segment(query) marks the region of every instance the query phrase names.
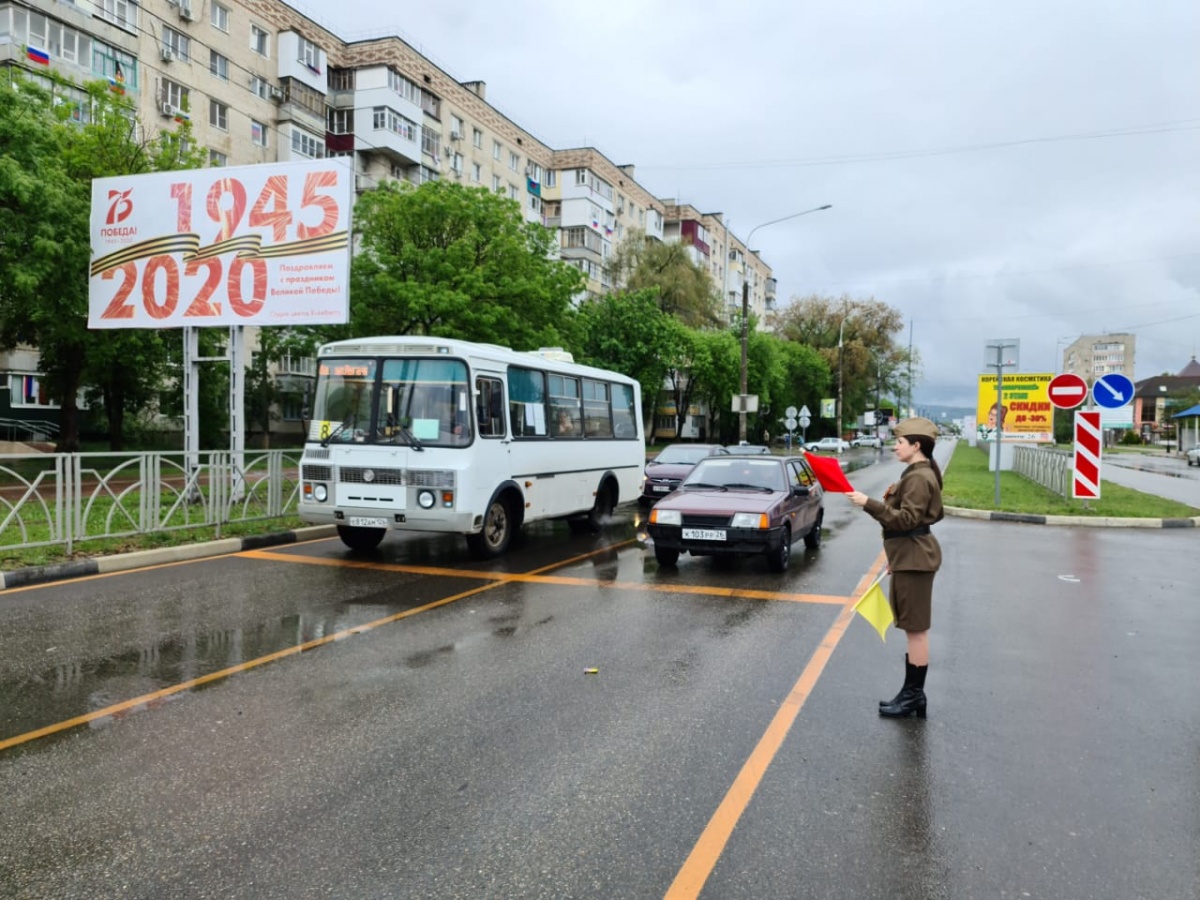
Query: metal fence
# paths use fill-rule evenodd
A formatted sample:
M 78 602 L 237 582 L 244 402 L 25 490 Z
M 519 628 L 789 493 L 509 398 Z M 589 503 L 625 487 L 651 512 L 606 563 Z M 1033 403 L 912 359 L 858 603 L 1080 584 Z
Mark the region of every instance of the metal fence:
M 1048 448 L 1019 445 L 1014 447 L 1013 464 L 1013 471 L 1056 493 L 1065 498 L 1069 497 L 1073 468 L 1073 455 L 1070 451 Z
M 295 512 L 298 503 L 300 450 L 270 450 L 233 455 L 228 452 L 200 453 L 190 466 L 183 452 L 0 455 L 0 550 L 60 544 L 71 554 L 76 544 L 94 540 L 208 526 L 219 532 L 224 524 L 281 517 Z

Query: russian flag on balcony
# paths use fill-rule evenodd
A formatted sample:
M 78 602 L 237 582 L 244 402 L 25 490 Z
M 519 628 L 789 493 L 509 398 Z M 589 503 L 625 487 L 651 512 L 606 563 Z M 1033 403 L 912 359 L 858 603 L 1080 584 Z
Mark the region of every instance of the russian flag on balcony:
M 35 47 L 31 45 L 26 45 L 25 48 L 27 58 L 32 61 L 42 65 L 50 65 L 50 56 L 48 52 Z

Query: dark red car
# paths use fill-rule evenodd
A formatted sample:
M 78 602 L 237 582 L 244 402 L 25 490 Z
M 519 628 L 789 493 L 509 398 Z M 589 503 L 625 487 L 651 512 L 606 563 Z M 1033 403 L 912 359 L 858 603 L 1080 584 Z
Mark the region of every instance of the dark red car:
M 679 488 L 659 501 L 650 513 L 648 531 L 654 543 L 655 556 L 660 566 L 675 567 L 681 552 L 696 555 L 765 555 L 772 571 L 783 572 L 789 565 L 792 543 L 801 537 L 809 550 L 820 546 L 823 515 L 823 490 L 803 457 L 755 456 L 717 456 L 700 460 Z
M 652 503 L 676 489 L 699 461 L 712 455 L 722 455 L 728 452 L 723 446 L 715 444 L 692 444 L 678 443 L 667 446 L 655 457 L 646 464 L 641 497 L 639 502 L 645 505 Z

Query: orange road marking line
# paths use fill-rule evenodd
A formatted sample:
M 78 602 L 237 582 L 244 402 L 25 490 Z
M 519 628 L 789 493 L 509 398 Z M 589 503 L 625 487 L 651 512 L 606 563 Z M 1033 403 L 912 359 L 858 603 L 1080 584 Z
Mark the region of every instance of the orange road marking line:
M 26 733 L 0 740 L 0 751 L 44 737 L 59 733 L 89 722 L 113 716 L 140 706 L 153 704 L 172 695 L 259 667 L 271 662 L 308 651 L 451 603 L 494 588 L 514 580 L 517 576 L 504 576 L 499 580 L 367 623 L 344 629 L 333 634 L 297 645 L 163 689 L 143 695 Z M 612 545 L 534 570 L 539 572 L 584 559 L 618 545 Z M 260 551 L 245 551 L 254 554 Z
M 257 559 L 327 566 L 371 569 L 421 575 L 468 578 L 525 583 L 588 587 L 593 586 L 634 591 L 659 591 L 667 593 L 719 596 L 742 599 L 770 600 L 839 605 L 846 603 L 845 596 L 734 588 L 719 586 L 689 585 L 616 581 L 560 575 L 541 575 L 537 572 L 568 565 L 601 551 L 521 574 L 392 563 L 299 556 L 268 550 L 241 551 L 238 556 Z M 633 542 L 627 541 L 604 549 L 613 549 Z
M 824 637 L 770 723 L 697 841 L 666 894 L 664 900 L 685 900 L 698 897 L 740 818 L 791 728 L 824 668 L 855 615 L 853 606 L 884 565 L 882 552 L 868 572 L 859 582 L 852 597 L 843 601 L 843 608 Z

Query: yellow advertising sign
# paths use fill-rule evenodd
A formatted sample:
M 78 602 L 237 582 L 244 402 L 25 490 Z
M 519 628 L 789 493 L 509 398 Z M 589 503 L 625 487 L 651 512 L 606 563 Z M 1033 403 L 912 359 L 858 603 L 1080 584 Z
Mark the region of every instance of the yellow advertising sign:
M 1001 385 L 1002 395 L 997 410 L 997 376 L 993 374 L 979 375 L 976 418 L 979 440 L 994 440 L 996 427 L 1002 428 L 1004 441 L 1039 442 L 1053 442 L 1053 407 L 1049 398 L 1049 383 L 1054 377 L 1053 373 L 1005 374 Z

